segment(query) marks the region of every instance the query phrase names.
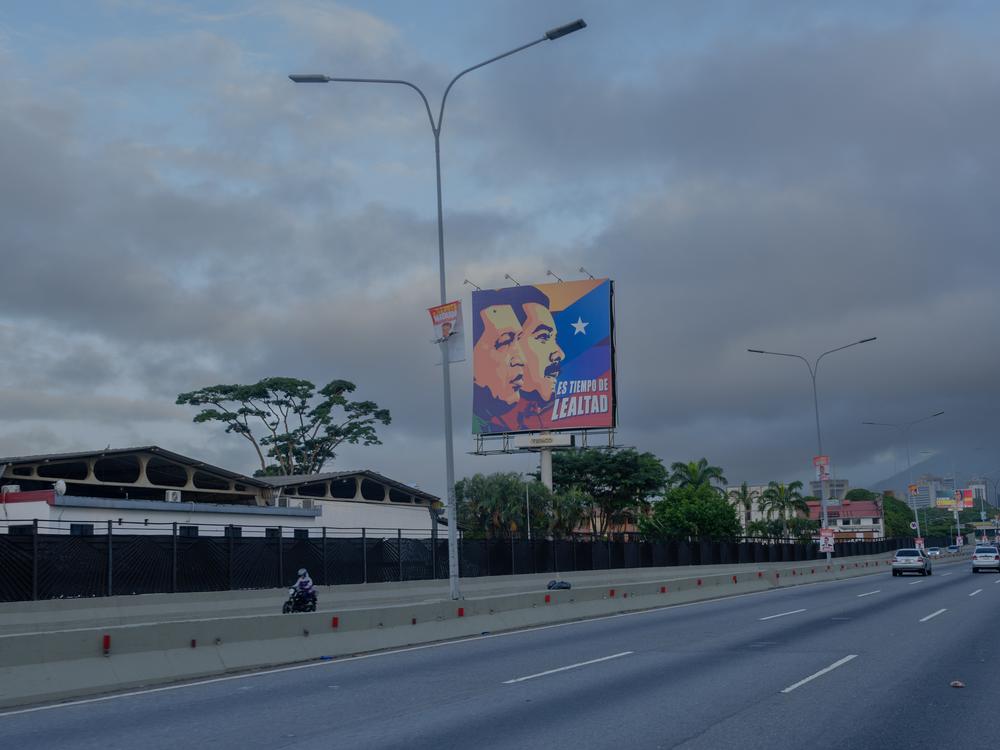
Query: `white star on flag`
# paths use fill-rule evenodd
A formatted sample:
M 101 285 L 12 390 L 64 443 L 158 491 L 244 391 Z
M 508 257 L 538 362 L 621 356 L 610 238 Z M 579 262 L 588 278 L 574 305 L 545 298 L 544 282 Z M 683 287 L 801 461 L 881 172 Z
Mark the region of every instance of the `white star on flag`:
M 590 323 L 582 321 L 582 317 L 578 316 L 578 321 L 571 324 L 574 329 L 574 335 L 583 333 L 582 334 L 586 335 L 586 328 Z

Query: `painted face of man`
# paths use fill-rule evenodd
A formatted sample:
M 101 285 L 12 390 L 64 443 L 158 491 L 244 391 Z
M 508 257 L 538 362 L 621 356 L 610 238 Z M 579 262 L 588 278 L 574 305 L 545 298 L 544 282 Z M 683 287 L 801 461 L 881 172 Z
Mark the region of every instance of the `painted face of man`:
M 520 336 L 522 349 L 525 357 L 525 373 L 523 391 L 535 391 L 543 401 L 549 401 L 552 397 L 564 355 L 556 340 L 557 332 L 552 314 L 544 305 L 537 303 L 526 303 L 523 307 L 526 316 Z
M 517 403 L 524 380 L 524 359 L 518 337 L 522 329 L 511 305 L 492 305 L 481 310 L 480 315 L 484 324 L 484 331 L 475 344 L 473 352 L 474 382 L 490 391 L 492 397 L 512 405 Z

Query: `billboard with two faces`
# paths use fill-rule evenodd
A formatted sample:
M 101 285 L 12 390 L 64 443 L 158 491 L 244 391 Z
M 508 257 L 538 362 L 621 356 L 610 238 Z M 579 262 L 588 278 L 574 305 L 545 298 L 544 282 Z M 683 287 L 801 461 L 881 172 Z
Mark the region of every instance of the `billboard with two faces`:
M 473 334 L 473 433 L 478 434 L 612 428 L 616 425 L 614 349 L 613 282 L 607 278 L 522 286 L 473 292 L 471 322 Z

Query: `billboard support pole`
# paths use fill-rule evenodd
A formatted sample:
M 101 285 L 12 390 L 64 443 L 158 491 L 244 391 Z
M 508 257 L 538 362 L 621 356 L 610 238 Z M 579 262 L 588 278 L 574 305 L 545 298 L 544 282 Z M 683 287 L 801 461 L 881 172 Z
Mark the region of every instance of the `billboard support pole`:
M 542 448 L 540 451 L 540 473 L 541 481 L 548 490 L 553 491 L 552 448 Z

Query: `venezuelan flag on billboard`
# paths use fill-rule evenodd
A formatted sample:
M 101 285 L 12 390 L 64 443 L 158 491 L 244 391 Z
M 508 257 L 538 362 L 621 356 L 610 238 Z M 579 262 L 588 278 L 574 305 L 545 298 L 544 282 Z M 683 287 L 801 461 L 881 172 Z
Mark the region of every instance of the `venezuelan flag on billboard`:
M 573 430 L 614 427 L 616 423 L 613 310 L 613 282 L 608 279 L 590 279 L 472 292 L 473 365 L 473 433 L 478 434 Z

